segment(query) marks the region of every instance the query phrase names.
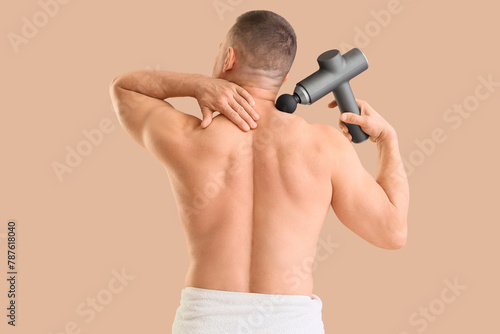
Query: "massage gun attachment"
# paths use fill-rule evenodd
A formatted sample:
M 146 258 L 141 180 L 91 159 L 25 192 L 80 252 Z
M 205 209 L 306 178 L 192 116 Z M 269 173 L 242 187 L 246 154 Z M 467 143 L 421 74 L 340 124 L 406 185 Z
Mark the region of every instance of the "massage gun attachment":
M 332 91 L 341 113 L 350 112 L 360 115 L 360 111 L 348 81 L 368 68 L 368 62 L 364 54 L 359 49 L 355 48 L 342 55 L 338 50 L 330 50 L 325 52 L 318 57 L 319 70 L 298 83 L 295 88 L 293 95 L 287 94 L 281 95 L 276 102 L 276 107 L 281 111 L 289 113 L 293 113 L 296 109 L 297 103 L 306 104 L 312 104 Z M 358 125 L 345 123 L 348 129 L 354 143 L 360 143 L 366 140 L 369 136 L 361 130 Z

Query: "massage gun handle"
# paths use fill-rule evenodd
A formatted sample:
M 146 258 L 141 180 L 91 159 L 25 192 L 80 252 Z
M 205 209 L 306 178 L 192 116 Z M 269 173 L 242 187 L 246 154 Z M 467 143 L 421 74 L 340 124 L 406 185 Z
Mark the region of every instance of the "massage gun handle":
M 348 81 L 338 86 L 333 92 L 334 95 L 341 113 L 347 112 L 351 112 L 360 115 L 360 111 L 353 94 L 350 86 Z M 370 137 L 362 130 L 360 126 L 353 124 L 345 123 L 352 137 L 352 141 L 355 143 L 360 143 L 364 141 Z

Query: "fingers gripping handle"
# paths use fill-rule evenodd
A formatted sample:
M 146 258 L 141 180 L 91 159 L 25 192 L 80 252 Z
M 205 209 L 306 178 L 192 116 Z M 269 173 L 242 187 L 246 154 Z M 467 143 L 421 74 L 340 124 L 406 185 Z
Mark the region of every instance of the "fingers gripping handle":
M 353 94 L 350 86 L 349 82 L 345 82 L 334 89 L 333 93 L 336 100 L 341 113 L 347 112 L 351 112 L 360 115 L 360 111 Z M 352 141 L 355 143 L 360 143 L 364 141 L 370 137 L 362 130 L 360 126 L 353 124 L 345 123 L 352 137 Z

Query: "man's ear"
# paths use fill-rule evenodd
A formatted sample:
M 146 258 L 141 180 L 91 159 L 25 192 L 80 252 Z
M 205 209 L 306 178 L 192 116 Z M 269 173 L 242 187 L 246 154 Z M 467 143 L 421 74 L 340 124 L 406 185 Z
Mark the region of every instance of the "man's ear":
M 285 77 L 282 83 L 282 85 L 286 82 L 289 76 L 289 72 Z
M 226 56 L 224 61 L 223 70 L 222 68 L 223 73 L 232 69 L 235 63 L 236 59 L 236 55 L 235 50 L 231 47 L 229 47 L 227 53 L 226 51 Z

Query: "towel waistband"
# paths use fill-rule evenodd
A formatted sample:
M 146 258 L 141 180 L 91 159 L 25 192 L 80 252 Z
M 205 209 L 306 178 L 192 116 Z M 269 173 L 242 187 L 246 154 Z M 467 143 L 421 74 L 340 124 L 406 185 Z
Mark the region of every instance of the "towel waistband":
M 202 302 L 209 300 L 212 305 L 215 303 L 221 303 L 225 304 L 229 303 L 242 304 L 247 305 L 251 302 L 281 305 L 297 305 L 308 306 L 317 304 L 317 305 L 322 306 L 322 301 L 317 295 L 313 294 L 311 296 L 303 295 L 293 295 L 273 294 L 242 292 L 207 289 L 194 287 L 185 287 L 181 293 L 181 306 L 183 300 L 191 303 Z
M 207 289 L 192 287 L 186 287 L 182 290 L 180 305 L 176 313 L 172 329 L 172 334 L 238 334 L 242 333 L 283 334 L 325 334 L 322 320 L 322 300 L 316 295 L 287 295 L 239 292 Z

